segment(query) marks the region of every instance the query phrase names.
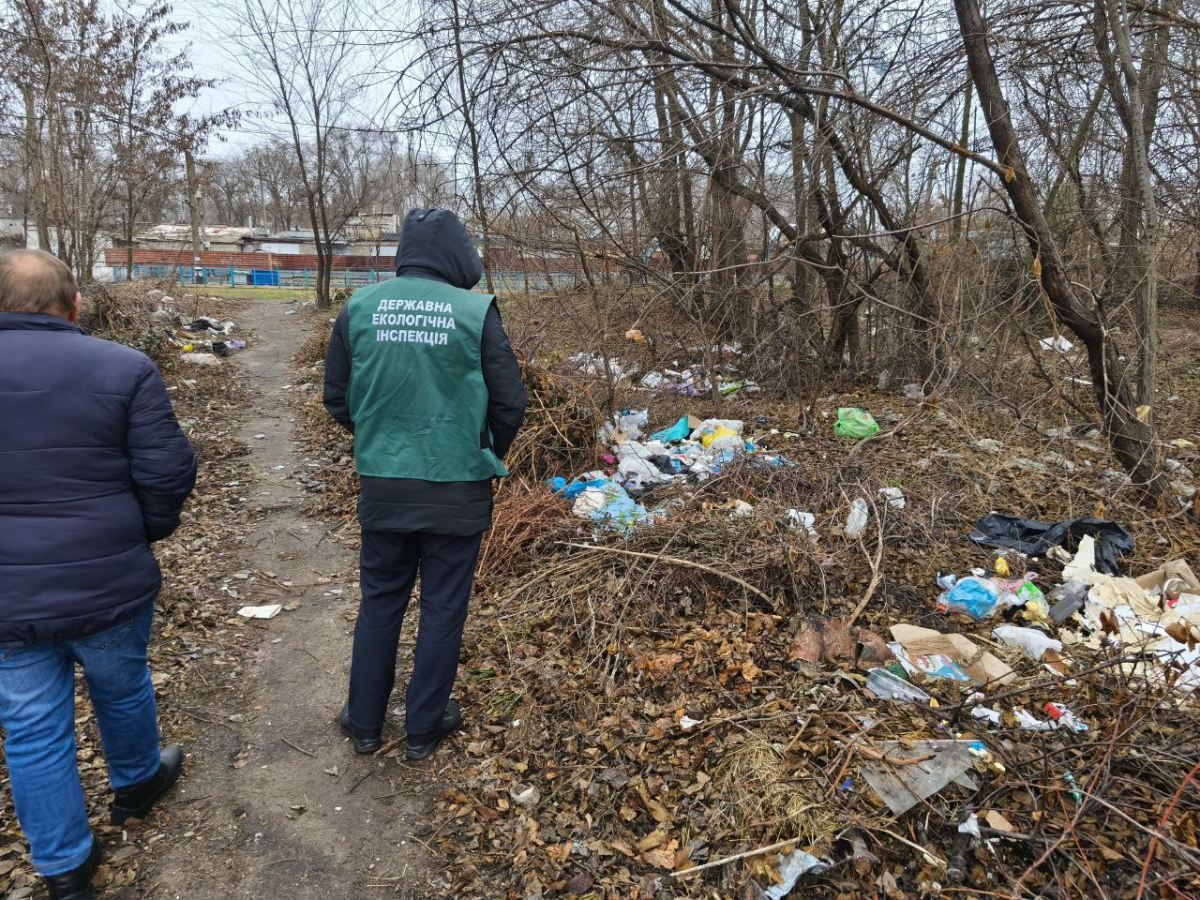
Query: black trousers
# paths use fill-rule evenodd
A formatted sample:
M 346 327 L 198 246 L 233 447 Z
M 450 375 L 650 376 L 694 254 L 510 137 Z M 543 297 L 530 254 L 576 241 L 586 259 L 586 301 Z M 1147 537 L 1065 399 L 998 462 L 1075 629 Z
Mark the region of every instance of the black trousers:
M 456 679 L 464 625 L 483 534 L 462 537 L 424 533 L 406 533 L 363 530 L 360 575 L 362 597 L 354 633 L 349 699 L 349 720 L 357 728 L 373 731 L 382 729 L 395 678 L 397 647 L 404 618 L 418 573 L 421 578 L 420 614 L 414 670 L 408 685 L 406 701 L 406 731 L 411 735 L 426 735 L 437 729 Z

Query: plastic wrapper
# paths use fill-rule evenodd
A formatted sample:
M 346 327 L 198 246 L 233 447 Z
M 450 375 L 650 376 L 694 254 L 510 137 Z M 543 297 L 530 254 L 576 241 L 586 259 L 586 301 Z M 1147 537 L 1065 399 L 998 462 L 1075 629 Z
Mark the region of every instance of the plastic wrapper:
M 711 439 L 707 441 L 705 439 L 722 429 L 740 437 L 745 424 L 740 420 L 708 419 L 703 421 L 693 430 L 690 436 L 693 441 L 700 441 L 705 447 L 712 443 Z
M 839 436 L 860 439 L 866 438 L 879 432 L 879 426 L 870 413 L 859 408 L 839 408 L 837 420 L 834 427 L 835 434 Z
M 992 636 L 1006 645 L 1021 649 L 1029 658 L 1040 662 L 1048 649 L 1057 653 L 1061 653 L 1064 645 L 1038 629 L 1006 625 L 996 627 L 992 632 Z
M 865 499 L 859 498 L 853 501 L 844 529 L 844 533 L 848 538 L 856 539 L 862 536 L 866 530 L 869 518 L 869 507 Z
M 868 673 L 867 690 L 881 699 L 895 700 L 916 703 L 928 706 L 931 699 L 929 695 L 919 688 L 884 668 L 875 668 Z
M 939 599 L 939 609 L 948 613 L 957 613 L 969 616 L 980 622 L 993 614 L 999 605 L 1001 591 L 991 580 L 974 576 L 969 576 L 957 581 L 952 588 Z

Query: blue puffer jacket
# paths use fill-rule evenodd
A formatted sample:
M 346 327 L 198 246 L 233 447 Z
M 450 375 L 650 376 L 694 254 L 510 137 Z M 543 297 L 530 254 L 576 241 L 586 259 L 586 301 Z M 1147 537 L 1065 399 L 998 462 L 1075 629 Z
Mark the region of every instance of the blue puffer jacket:
M 48 315 L 0 312 L 0 645 L 77 638 L 105 630 L 154 602 L 162 579 L 149 543 L 170 535 L 178 526 L 182 506 L 195 484 L 196 466 L 193 451 L 176 418 L 158 370 L 145 355 L 121 345 L 89 337 L 68 321 Z

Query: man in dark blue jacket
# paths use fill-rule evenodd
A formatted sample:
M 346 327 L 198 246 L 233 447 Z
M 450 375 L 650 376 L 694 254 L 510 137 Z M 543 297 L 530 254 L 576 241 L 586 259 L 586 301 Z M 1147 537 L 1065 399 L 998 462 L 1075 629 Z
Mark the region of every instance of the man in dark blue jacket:
M 6 732 L 4 747 L 16 813 L 52 900 L 88 900 L 101 849 L 90 829 L 76 761 L 74 672 L 76 664 L 83 666 L 115 795 L 110 811 L 114 825 L 145 814 L 179 776 L 183 754 L 177 745 L 160 751 L 156 706 L 147 659 L 151 620 L 162 577 L 150 545 L 174 532 L 197 473 L 193 452 L 178 423 L 158 370 L 145 354 L 83 334 L 77 324 L 80 296 L 68 266 L 41 251 L 17 250 L 0 253 L 0 721 Z
M 457 673 L 463 631 L 482 535 L 491 525 L 493 478 L 506 474 L 502 462 L 523 421 L 527 400 L 518 363 L 505 334 L 494 297 L 472 292 L 482 274 L 482 263 L 465 228 L 451 211 L 417 209 L 406 218 L 397 255 L 397 278 L 356 291 L 336 320 L 327 355 L 324 402 L 331 415 L 355 436 L 356 465 L 362 481 L 357 515 L 363 530 L 360 576 L 362 597 L 355 629 L 349 697 L 340 725 L 361 754 L 381 747 L 384 718 L 394 684 L 398 638 L 418 571 L 421 579 L 421 614 L 413 672 L 406 695 L 407 759 L 424 759 L 461 723 L 460 709 L 450 696 Z

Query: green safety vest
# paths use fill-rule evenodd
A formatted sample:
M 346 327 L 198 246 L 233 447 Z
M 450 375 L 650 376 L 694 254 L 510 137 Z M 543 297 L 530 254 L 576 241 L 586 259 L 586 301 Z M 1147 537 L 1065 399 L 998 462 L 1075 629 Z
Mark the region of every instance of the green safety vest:
M 349 411 L 355 426 L 355 458 L 359 475 L 444 482 L 488 480 L 509 474 L 491 448 L 487 416 L 488 394 L 481 365 L 481 342 L 485 317 L 495 298 L 420 278 L 396 278 L 356 290 L 347 304 L 352 365 L 348 393 Z

